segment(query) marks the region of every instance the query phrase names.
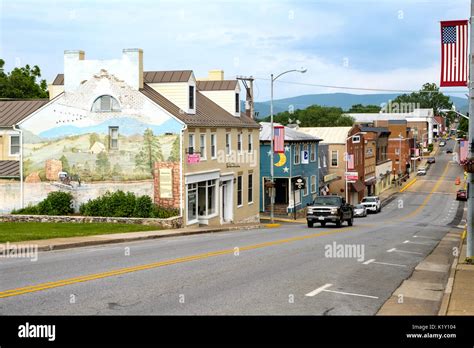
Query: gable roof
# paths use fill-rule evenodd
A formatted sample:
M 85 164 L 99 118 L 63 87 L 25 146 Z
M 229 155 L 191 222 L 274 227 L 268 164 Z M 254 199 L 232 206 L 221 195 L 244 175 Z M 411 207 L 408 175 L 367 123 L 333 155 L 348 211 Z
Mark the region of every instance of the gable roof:
M 297 131 L 292 128 L 285 126 L 285 130 L 284 134 L 285 138 L 285 141 L 316 141 L 318 142 L 322 140 L 315 136 L 304 133 Z M 271 123 L 267 122 L 261 122 L 262 128 L 260 134 L 260 141 L 270 141 L 271 137 Z M 279 124 L 274 122 L 274 126 L 282 126 Z
M 259 124 L 249 117 L 242 113 L 240 117 L 235 117 L 198 91 L 196 91 L 196 114 L 189 114 L 185 112 L 147 84 L 144 84 L 144 87 L 139 91 L 143 94 L 189 126 L 194 127 L 230 127 L 253 128 L 260 128 Z
M 176 70 L 174 71 L 145 71 L 143 74 L 144 83 L 164 83 L 183 82 L 187 82 L 190 78 L 193 70 Z M 64 74 L 58 74 L 54 80 L 52 84 L 55 85 L 64 85 Z
M 18 100 L 11 99 L 13 100 L 0 100 L 0 127 L 11 127 L 19 122 L 28 116 L 33 112 L 40 108 L 49 102 L 49 99 L 26 99 Z
M 235 90 L 238 83 L 238 81 L 236 80 L 213 80 L 211 81 L 197 81 L 197 87 L 199 90 L 206 91 L 212 91 L 231 90 Z

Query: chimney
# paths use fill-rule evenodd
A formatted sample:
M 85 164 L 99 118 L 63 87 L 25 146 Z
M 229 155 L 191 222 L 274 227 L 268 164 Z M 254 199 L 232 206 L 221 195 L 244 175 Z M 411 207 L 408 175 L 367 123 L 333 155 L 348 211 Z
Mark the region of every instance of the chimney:
M 139 48 L 132 48 L 130 49 L 123 49 L 122 60 L 126 62 L 127 67 L 126 71 L 127 78 L 125 78 L 128 84 L 137 89 L 143 88 L 143 50 Z
M 81 50 L 65 50 L 64 53 L 64 90 L 66 91 L 75 90 L 79 86 L 80 82 L 79 71 L 78 66 L 78 62 L 84 61 L 85 56 L 85 52 Z
M 224 71 L 222 70 L 210 70 L 208 73 L 208 80 L 217 81 L 225 80 L 224 79 Z

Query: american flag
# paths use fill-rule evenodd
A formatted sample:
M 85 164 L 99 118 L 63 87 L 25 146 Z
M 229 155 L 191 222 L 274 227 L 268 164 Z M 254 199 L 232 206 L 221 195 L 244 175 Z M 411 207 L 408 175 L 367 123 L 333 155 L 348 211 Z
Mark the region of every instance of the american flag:
M 441 21 L 441 77 L 440 86 L 442 87 L 455 86 L 466 86 L 468 78 L 468 20 L 457 20 L 455 21 Z
M 354 168 L 354 154 L 347 154 L 348 165 L 348 169 L 351 170 L 355 169 Z
M 277 153 L 283 153 L 285 152 L 284 147 L 285 135 L 284 126 L 274 126 L 274 152 Z

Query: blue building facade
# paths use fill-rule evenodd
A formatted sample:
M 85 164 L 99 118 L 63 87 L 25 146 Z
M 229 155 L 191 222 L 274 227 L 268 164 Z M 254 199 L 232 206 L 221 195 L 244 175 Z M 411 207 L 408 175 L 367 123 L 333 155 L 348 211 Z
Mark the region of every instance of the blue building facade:
M 293 213 L 303 209 L 320 193 L 320 172 L 318 163 L 320 163 L 319 146 L 320 139 L 310 135 L 285 127 L 285 152 L 280 154 L 275 152 L 273 167 L 274 171 L 275 193 L 275 214 L 285 215 Z M 271 143 L 270 145 L 271 132 L 269 123 L 261 123 L 262 127 L 260 135 L 260 212 L 269 212 L 270 208 L 270 197 L 271 189 L 265 183 L 269 181 L 271 177 L 270 171 Z M 305 185 L 300 189 L 295 185 L 297 181 L 303 181 Z

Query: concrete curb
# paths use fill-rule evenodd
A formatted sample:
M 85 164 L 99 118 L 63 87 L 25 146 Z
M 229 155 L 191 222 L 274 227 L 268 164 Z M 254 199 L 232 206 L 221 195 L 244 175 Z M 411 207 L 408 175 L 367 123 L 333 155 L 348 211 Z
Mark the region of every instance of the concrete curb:
M 161 238 L 182 236 L 199 234 L 214 233 L 239 230 L 245 230 L 262 228 L 263 224 L 255 224 L 251 225 L 222 227 L 208 229 L 202 229 L 183 231 L 175 230 L 177 231 L 166 234 L 155 234 L 115 238 L 110 238 L 110 234 L 106 235 L 108 239 L 91 239 L 94 238 L 99 238 L 104 235 L 89 236 L 93 238 L 87 240 L 76 242 L 56 244 L 53 243 L 48 245 L 38 246 L 38 251 L 50 251 L 91 246 L 102 245 L 149 240 Z M 0 255 L 4 255 L 18 248 L 22 245 L 31 245 L 39 240 L 33 241 L 24 241 L 16 243 L 10 243 L 14 248 L 0 250 Z M 133 235 L 133 231 L 128 234 Z
M 451 267 L 449 276 L 448 281 L 446 285 L 441 304 L 438 314 L 440 316 L 446 316 L 448 311 L 449 305 L 451 298 L 452 290 L 454 285 L 454 281 L 456 273 L 457 267 L 461 253 L 461 249 L 464 242 L 464 232 L 460 240 L 459 246 L 459 250 L 458 254 L 454 259 Z

